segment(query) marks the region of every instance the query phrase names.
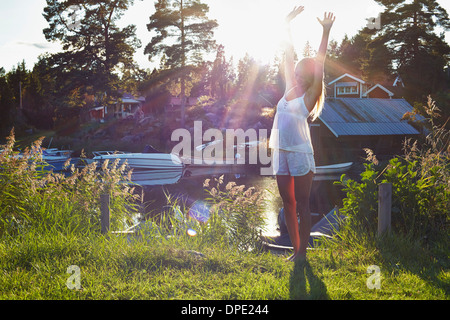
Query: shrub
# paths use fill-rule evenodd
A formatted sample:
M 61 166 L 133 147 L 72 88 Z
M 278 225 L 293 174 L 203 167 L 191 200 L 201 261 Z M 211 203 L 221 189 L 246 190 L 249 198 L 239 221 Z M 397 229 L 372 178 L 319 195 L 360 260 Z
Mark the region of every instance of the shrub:
M 417 141 L 406 140 L 404 144 L 404 155 L 392 158 L 385 168 L 379 171 L 375 169 L 378 165 L 375 157 L 368 149 L 368 159 L 373 162 L 365 165 L 365 171 L 361 173 L 361 181 L 357 182 L 347 178 L 344 174 L 338 183 L 347 194 L 343 202 L 342 213 L 347 216 L 347 228 L 359 233 L 376 234 L 377 222 L 377 195 L 379 183 L 392 183 L 392 229 L 402 234 L 429 238 L 439 234 L 448 229 L 450 208 L 450 148 L 449 141 L 450 133 L 445 128 L 445 124 L 439 127 L 434 124 L 433 118 L 439 116 L 437 107 L 430 98 L 426 110 L 430 116 L 429 123 L 430 132 L 421 148 L 418 147 Z

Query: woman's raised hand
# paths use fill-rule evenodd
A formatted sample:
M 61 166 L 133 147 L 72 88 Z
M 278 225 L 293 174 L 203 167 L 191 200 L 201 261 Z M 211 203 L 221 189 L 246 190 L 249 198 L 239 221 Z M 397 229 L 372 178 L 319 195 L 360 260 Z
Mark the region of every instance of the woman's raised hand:
M 304 6 L 296 6 L 288 15 L 286 18 L 286 22 L 288 23 L 290 22 L 298 15 L 302 12 L 304 11 Z
M 321 20 L 318 18 L 317 18 L 319 22 L 323 27 L 324 31 L 330 31 L 333 24 L 335 20 L 335 15 L 334 17 L 333 13 L 328 13 L 328 15 L 325 11 L 323 20 Z

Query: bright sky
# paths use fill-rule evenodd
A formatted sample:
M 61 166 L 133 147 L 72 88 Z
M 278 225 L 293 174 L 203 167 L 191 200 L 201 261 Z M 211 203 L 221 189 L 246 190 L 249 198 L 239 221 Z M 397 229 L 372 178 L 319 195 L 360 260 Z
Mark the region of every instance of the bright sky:
M 301 0 L 202 0 L 210 6 L 209 17 L 218 21 L 219 27 L 214 34 L 218 44 L 223 44 L 227 55 L 234 57 L 235 64 L 247 52 L 252 56 L 264 63 L 273 61 L 273 57 L 279 50 L 282 37 L 282 23 L 285 17 L 295 5 L 305 5 L 305 10 L 293 23 L 293 35 L 296 48 L 300 54 L 307 40 L 316 49 L 320 43 L 321 27 L 315 17 L 322 17 L 325 11 L 334 12 L 337 18 L 330 37 L 340 42 L 345 34 L 351 37 L 367 24 L 367 18 L 376 16 L 381 11 L 374 0 Z M 48 24 L 42 15 L 46 0 L 0 0 L 0 67 L 4 67 L 8 71 L 24 59 L 28 69 L 31 69 L 40 54 L 47 52 L 58 52 L 61 48 L 56 44 L 47 42 L 42 31 Z M 142 48 L 138 49 L 135 58 L 141 67 L 146 68 L 154 67 L 143 53 L 146 44 L 150 42 L 150 34 L 147 30 L 146 25 L 149 21 L 149 17 L 154 11 L 154 0 L 135 0 L 134 6 L 125 14 L 120 23 L 124 25 L 133 24 L 137 25 L 137 36 L 142 42 Z M 450 1 L 440 0 L 439 2 L 450 14 Z M 450 31 L 445 39 L 450 43 Z

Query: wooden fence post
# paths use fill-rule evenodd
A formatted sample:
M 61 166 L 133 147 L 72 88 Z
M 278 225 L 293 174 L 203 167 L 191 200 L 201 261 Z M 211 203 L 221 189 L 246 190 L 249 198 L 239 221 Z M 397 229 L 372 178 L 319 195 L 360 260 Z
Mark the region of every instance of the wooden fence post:
M 108 194 L 102 194 L 101 196 L 100 194 L 101 212 L 101 233 L 104 234 L 108 233 L 110 228 L 110 195 Z
M 391 226 L 391 217 L 392 195 L 392 183 L 383 183 L 379 185 L 378 200 L 378 235 L 380 236 L 387 231 L 390 232 Z

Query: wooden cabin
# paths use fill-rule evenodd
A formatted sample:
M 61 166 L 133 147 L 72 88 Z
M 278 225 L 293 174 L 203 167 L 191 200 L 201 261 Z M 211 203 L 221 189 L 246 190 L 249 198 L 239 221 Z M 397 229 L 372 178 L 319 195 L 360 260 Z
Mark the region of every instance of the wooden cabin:
M 145 98 L 141 97 L 135 97 L 130 94 L 124 93 L 115 106 L 114 115 L 115 118 L 123 119 L 134 118 L 136 114 L 142 110 L 142 106 L 145 102 Z
M 404 99 L 398 95 L 402 87 L 399 81 L 391 86 L 378 84 L 370 85 L 361 79 L 349 74 L 345 74 L 328 83 L 328 94 L 322 114 L 316 122 L 311 125 L 311 133 L 316 154 L 316 160 L 319 165 L 347 161 L 358 161 L 365 155 L 364 148 L 371 148 L 378 156 L 400 154 L 403 141 L 407 138 L 416 136 L 421 133 L 413 126 L 402 118 L 405 113 L 413 111 L 413 107 Z M 419 116 L 417 120 L 423 120 Z
M 330 94 L 334 97 L 341 98 L 362 98 L 364 93 L 367 91 L 367 83 L 361 79 L 347 73 L 339 77 L 328 83 L 328 87 L 332 89 Z

